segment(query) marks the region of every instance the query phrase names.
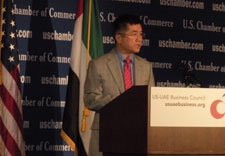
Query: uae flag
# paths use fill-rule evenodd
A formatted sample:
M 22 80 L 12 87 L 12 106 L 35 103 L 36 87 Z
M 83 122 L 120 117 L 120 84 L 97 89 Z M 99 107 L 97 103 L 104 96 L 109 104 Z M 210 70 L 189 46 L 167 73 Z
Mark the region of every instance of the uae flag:
M 63 123 L 63 127 L 61 133 L 63 138 L 71 147 L 76 153 L 76 156 L 87 156 L 88 152 L 91 134 L 91 129 L 90 129 L 93 119 L 94 113 L 86 109 L 83 102 L 83 95 L 84 83 L 86 75 L 88 63 L 90 59 L 99 57 L 99 56 L 103 55 L 103 45 L 101 27 L 97 0 L 79 0 L 79 4 L 74 29 L 74 36 L 72 45 L 71 58 L 69 73 L 69 80 L 68 84 L 66 100 L 66 104 L 64 110 Z
M 16 36 L 16 31 L 15 18 L 13 15 L 12 7 L 13 8 L 12 0 L 1 0 L 1 4 L 0 6 L 1 10 L 0 15 L 0 59 L 0 156 L 25 156 L 25 147 L 23 131 L 23 115 L 21 97 L 21 89 L 19 67 L 19 59 Z

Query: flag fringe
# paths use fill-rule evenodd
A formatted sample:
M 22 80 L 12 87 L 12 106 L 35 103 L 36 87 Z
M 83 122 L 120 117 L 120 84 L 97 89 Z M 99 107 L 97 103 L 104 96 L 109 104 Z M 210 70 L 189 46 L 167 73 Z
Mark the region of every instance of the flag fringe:
M 76 156 L 78 156 L 78 150 L 76 145 L 74 141 L 68 136 L 64 130 L 61 130 L 61 135 L 64 141 L 69 145 L 70 145 L 70 146 L 76 154 Z
M 1 8 L 0 13 L 0 84 L 1 86 L 3 82 L 2 78 L 3 80 L 2 75 L 2 68 L 1 55 L 2 41 L 2 28 L 3 24 L 2 26 L 3 22 L 2 24 L 3 20 L 3 12 L 4 14 L 3 6 L 4 2 L 5 1 L 1 0 L 1 4 L 0 5 L 1 5 L 0 10 Z

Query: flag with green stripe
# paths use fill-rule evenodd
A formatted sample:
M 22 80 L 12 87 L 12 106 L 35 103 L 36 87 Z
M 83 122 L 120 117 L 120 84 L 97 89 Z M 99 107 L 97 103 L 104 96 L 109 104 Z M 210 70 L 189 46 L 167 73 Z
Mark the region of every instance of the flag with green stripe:
M 74 30 L 74 36 L 72 46 L 71 55 L 71 59 L 69 73 L 69 79 L 67 91 L 66 101 L 66 105 L 64 110 L 63 123 L 63 127 L 61 133 L 63 138 L 79 156 L 87 156 L 88 152 L 91 134 L 91 130 L 90 128 L 94 117 L 94 113 L 86 109 L 83 102 L 83 95 L 84 83 L 86 75 L 88 63 L 92 58 L 96 58 L 103 55 L 102 31 L 99 17 L 98 0 L 79 0 L 79 4 L 75 23 Z

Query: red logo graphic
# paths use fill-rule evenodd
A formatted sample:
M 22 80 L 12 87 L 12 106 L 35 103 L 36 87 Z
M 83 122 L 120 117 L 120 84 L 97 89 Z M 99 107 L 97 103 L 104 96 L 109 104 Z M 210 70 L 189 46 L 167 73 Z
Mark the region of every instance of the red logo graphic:
M 220 100 L 216 100 L 212 103 L 211 108 L 211 113 L 214 118 L 218 119 L 222 118 L 225 114 L 225 113 L 221 114 L 218 112 L 217 108 L 218 104 L 225 104 L 224 101 Z

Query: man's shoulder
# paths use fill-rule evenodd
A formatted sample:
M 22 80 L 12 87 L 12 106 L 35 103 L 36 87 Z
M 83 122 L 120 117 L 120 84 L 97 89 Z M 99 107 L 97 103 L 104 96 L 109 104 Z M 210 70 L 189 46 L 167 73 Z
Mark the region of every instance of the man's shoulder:
M 109 51 L 111 52 L 106 53 L 103 55 L 97 58 L 92 60 L 92 61 L 96 62 L 100 62 L 109 60 L 113 58 L 116 54 L 114 50 Z
M 137 55 L 134 55 L 136 60 L 141 62 L 142 63 L 147 64 L 151 64 L 151 62 L 150 62 L 145 58 L 141 57 Z

